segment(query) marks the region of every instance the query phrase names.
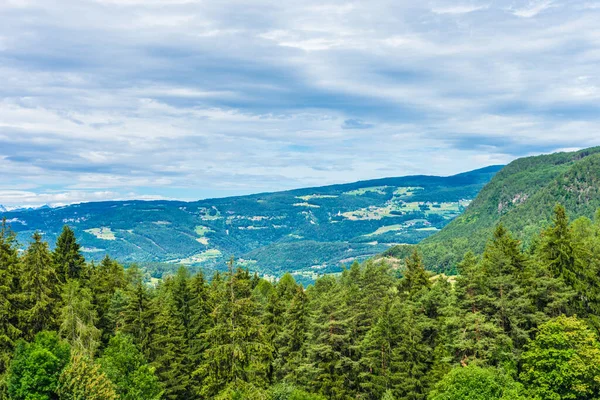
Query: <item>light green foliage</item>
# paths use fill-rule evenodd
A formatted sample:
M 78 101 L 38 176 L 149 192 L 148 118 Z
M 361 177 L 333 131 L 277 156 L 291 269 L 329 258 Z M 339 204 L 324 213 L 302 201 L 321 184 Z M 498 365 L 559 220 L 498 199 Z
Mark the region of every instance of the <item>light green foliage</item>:
M 81 288 L 78 281 L 68 281 L 63 288 L 62 300 L 63 306 L 60 312 L 60 320 L 62 321 L 59 328 L 60 335 L 70 343 L 74 351 L 80 353 L 89 357 L 93 357 L 99 344 L 101 333 L 95 325 L 97 318 L 96 313 L 92 304 L 92 295 L 89 289 L 85 288 Z
M 82 355 L 76 354 L 71 357 L 70 362 L 60 375 L 58 393 L 60 400 L 116 400 L 120 397 L 118 397 L 111 381 L 100 370 L 100 366 L 96 364 L 90 359 Z
M 326 398 L 320 395 L 314 394 L 309 393 L 298 388 L 292 385 L 286 384 L 279 384 L 274 386 L 269 390 L 268 395 L 268 400 L 325 400 Z
M 569 399 L 586 399 L 597 398 L 600 393 L 600 345 L 594 333 L 588 328 L 584 322 L 574 317 L 560 316 L 541 325 L 534 341 L 527 347 L 527 351 L 523 355 L 523 371 L 520 376 L 536 399 L 552 400 Z
M 130 337 L 121 333 L 117 333 L 110 341 L 102 356 L 97 362 L 101 365 L 101 369 L 115 386 L 117 393 L 122 400 L 157 400 L 162 398 L 162 388 L 158 379 L 154 373 L 154 369 L 149 366 L 141 352 L 138 350 Z
M 8 392 L 12 400 L 45 400 L 56 399 L 55 394 L 59 385 L 59 378 L 70 357 L 69 345 L 65 342 L 61 341 L 55 332 L 39 332 L 32 343 L 20 341 L 17 345 L 8 376 Z
M 494 368 L 484 368 L 474 365 L 470 365 L 466 367 L 458 367 L 449 372 L 436 386 L 432 392 L 428 397 L 429 400 L 492 400 L 496 399 L 509 400 L 526 400 L 522 393 L 522 387 L 501 370 Z

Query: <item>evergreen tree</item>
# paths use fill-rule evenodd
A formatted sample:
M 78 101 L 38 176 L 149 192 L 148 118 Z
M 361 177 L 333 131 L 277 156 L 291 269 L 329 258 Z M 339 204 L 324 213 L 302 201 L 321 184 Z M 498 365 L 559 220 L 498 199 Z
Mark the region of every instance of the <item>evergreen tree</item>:
M 16 236 L 9 228 L 6 224 L 6 220 L 3 219 L 0 229 L 0 375 L 4 374 L 8 366 L 15 343 L 21 332 L 17 327 L 18 323 L 15 317 L 17 310 L 15 275 L 20 267 L 20 261 L 18 255 L 16 240 Z
M 92 302 L 92 295 L 89 289 L 85 288 L 81 288 L 78 281 L 68 281 L 63 288 L 63 306 L 60 313 L 60 318 L 61 322 L 59 330 L 60 335 L 70 343 L 74 351 L 91 358 L 95 355 L 95 352 L 99 344 L 101 334 L 95 325 L 97 318 Z
M 73 230 L 69 227 L 65 225 L 57 240 L 55 250 L 52 254 L 57 276 L 60 282 L 64 283 L 69 279 L 78 279 L 82 278 L 85 262 L 84 258 L 81 254 L 80 250 L 80 246 L 77 242 Z
M 187 345 L 186 328 L 181 318 L 181 313 L 170 287 L 165 285 L 154 299 L 155 307 L 158 311 L 154 324 L 154 331 L 151 339 L 150 350 L 152 364 L 156 369 L 156 373 L 165 390 L 164 399 L 188 399 L 192 397 L 189 392 L 190 376 L 188 354 L 189 346 Z
M 252 294 L 252 280 L 248 272 L 239 268 L 234 272 L 232 259 L 229 264 L 229 272 L 226 280 L 219 285 L 217 292 L 215 308 L 212 314 L 213 324 L 204 335 L 209 345 L 205 353 L 202 364 L 196 372 L 203 380 L 200 396 L 213 397 L 227 393 L 233 393 L 237 391 L 252 392 L 266 386 L 268 368 L 272 351 L 265 336 L 261 321 L 257 313 L 258 305 Z
M 569 224 L 569 220 L 564 207 L 560 205 L 555 205 L 553 225 L 542 233 L 542 242 L 539 253 L 542 260 L 546 262 L 554 276 L 558 276 L 563 277 L 568 284 L 575 287 L 579 281 L 579 272 L 575 263 L 575 256 Z
M 211 314 L 213 308 L 209 288 L 205 280 L 202 272 L 198 272 L 191 280 L 189 287 L 192 295 L 190 306 L 191 320 L 190 318 L 189 343 L 189 356 L 193 371 L 199 367 L 204 358 L 204 353 L 208 346 L 206 337 L 206 333 L 212 323 Z M 195 386 L 201 385 L 193 375 Z
M 109 338 L 115 331 L 116 327 L 115 323 L 117 322 L 115 318 L 114 309 L 112 316 L 110 313 L 111 305 L 114 295 L 117 290 L 124 290 L 126 286 L 126 282 L 123 267 L 107 256 L 99 264 L 91 268 L 90 286 L 93 294 L 93 303 L 95 306 L 98 318 L 97 326 L 102 332 L 103 343 L 107 343 Z
M 285 380 L 293 382 L 298 382 L 297 371 L 300 365 L 306 357 L 305 345 L 308 335 L 308 328 L 309 324 L 308 313 L 308 298 L 304 290 L 301 286 L 296 286 L 296 294 L 293 298 L 288 309 L 283 316 L 282 327 L 282 331 L 276 342 L 278 348 L 277 359 L 275 360 L 276 372 L 276 380 L 280 381 Z
M 56 327 L 56 306 L 58 297 L 58 293 L 56 274 L 53 265 L 50 251 L 47 243 L 42 241 L 42 237 L 37 231 L 33 236 L 33 241 L 28 248 L 24 256 L 23 269 L 21 283 L 22 293 L 21 297 L 23 302 L 21 313 L 21 322 L 23 325 L 23 331 L 27 333 L 25 337 L 32 338 L 37 333 L 43 330 L 48 330 Z
M 355 370 L 349 348 L 351 342 L 350 337 L 352 333 L 350 326 L 351 313 L 346 304 L 346 296 L 341 286 L 333 277 L 322 277 L 315 284 L 315 300 L 313 304 L 315 315 L 311 322 L 311 341 L 307 351 L 309 365 L 305 372 L 303 383 L 310 384 L 316 391 L 332 399 L 342 399 L 352 395 L 351 391 L 346 385 L 347 374 Z
M 431 283 L 429 279 L 429 275 L 425 269 L 421 256 L 416 247 L 411 256 L 405 259 L 405 264 L 404 278 L 401 284 L 401 291 L 407 293 L 412 296 L 422 289 L 431 287 Z
M 154 324 L 154 320 L 158 310 L 152 300 L 149 290 L 140 279 L 128 287 L 127 293 L 128 301 L 123 313 L 123 325 L 121 329 L 124 333 L 130 334 L 145 356 L 149 358 L 151 354 L 151 345 L 155 328 Z
M 427 392 L 427 383 L 425 378 L 431 361 L 431 349 L 424 343 L 423 336 L 424 316 L 419 316 L 412 303 L 395 299 L 382 308 L 378 322 L 371 330 L 363 342 L 364 352 L 363 363 L 367 369 L 363 376 L 363 388 L 371 399 L 380 399 L 388 389 L 399 399 L 424 399 Z

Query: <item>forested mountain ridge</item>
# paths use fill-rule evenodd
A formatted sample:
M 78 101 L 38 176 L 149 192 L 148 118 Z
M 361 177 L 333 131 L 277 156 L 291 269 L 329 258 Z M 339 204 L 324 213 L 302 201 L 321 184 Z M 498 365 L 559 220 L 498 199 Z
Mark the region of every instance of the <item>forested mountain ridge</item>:
M 39 231 L 49 243 L 54 243 L 64 224 L 72 227 L 87 259 L 100 261 L 107 253 L 122 262 L 137 262 L 149 267 L 157 278 L 166 270 L 174 271 L 176 264 L 207 268 L 222 267 L 231 255 L 239 257 L 241 263 L 262 274 L 279 276 L 286 271 L 296 272 L 298 279 L 312 280 L 318 273 L 340 271 L 340 265 L 362 260 L 379 253 L 396 243 L 415 243 L 437 231 L 459 214 L 501 167 L 493 166 L 449 177 L 415 176 L 387 178 L 330 186 L 190 202 L 172 201 L 124 201 L 85 203 L 56 208 L 2 212 L 24 248 L 35 231 Z
M 550 224 L 552 216 L 551 205 L 558 204 L 564 205 L 570 217 L 575 218 L 582 216 L 592 218 L 596 210 L 600 205 L 600 146 L 573 152 L 567 152 L 523 158 L 513 161 L 496 174 L 463 213 L 438 232 L 422 241 L 419 247 L 423 252 L 426 263 L 431 269 L 455 273 L 457 264 L 462 258 L 465 252 L 470 250 L 478 254 L 482 252 L 487 240 L 498 223 L 502 223 L 527 245 L 535 239 L 535 235 L 541 228 Z M 389 250 L 386 254 L 403 254 L 406 250 L 398 248 Z

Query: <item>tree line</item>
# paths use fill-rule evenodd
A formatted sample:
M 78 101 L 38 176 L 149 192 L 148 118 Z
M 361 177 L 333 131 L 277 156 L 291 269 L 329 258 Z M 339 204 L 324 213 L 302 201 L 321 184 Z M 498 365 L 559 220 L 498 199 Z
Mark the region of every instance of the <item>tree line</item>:
M 154 285 L 148 285 L 139 267 L 125 268 L 107 256 L 98 264 L 86 262 L 72 230 L 65 226 L 53 251 L 37 232 L 26 250 L 21 253 L 14 234 L 4 221 L 0 230 L 0 399 L 138 400 L 165 399 L 256 399 L 287 400 L 354 399 L 384 400 L 593 399 L 600 397 L 600 211 L 594 221 L 582 217 L 570 223 L 563 207 L 556 206 L 552 225 L 535 235 L 526 249 L 500 224 L 481 255 L 466 253 L 455 278 L 428 273 L 417 250 L 409 256 L 399 270 L 380 259 L 353 264 L 338 276 L 326 275 L 305 289 L 288 273 L 274 284 L 236 266 L 232 258 L 226 272 L 217 272 L 208 279 L 200 272 L 193 275 L 184 267 Z

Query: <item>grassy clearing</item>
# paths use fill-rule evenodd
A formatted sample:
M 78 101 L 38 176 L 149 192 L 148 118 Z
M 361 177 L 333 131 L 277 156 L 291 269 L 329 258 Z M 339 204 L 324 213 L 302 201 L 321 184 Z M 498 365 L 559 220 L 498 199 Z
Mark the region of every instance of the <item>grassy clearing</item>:
M 110 228 L 104 227 L 100 227 L 102 228 L 94 228 L 85 230 L 85 232 L 89 233 L 95 236 L 99 239 L 104 240 L 111 240 L 109 241 L 116 240 L 116 238 L 114 232 L 112 232 Z
M 201 226 L 201 225 L 195 227 L 195 232 L 197 235 L 202 237 L 206 235 L 206 233 L 210 232 L 214 232 L 213 230 L 205 226 Z
M 223 254 L 217 249 L 210 249 L 205 251 L 191 256 L 180 260 L 174 260 L 170 262 L 185 264 L 184 265 L 198 264 L 201 263 L 218 258 Z
M 415 192 L 419 190 L 423 190 L 425 188 L 419 187 L 399 187 L 394 191 L 393 195 L 396 196 L 412 196 Z
M 404 226 L 399 224 L 395 224 L 397 225 L 384 226 L 371 233 L 366 235 L 367 236 L 371 236 L 383 234 L 392 231 L 398 231 L 404 229 Z
M 370 192 L 385 195 L 386 193 L 385 189 L 386 189 L 390 186 L 375 186 L 373 187 L 367 187 L 346 192 L 342 193 L 346 195 L 358 196 L 363 195 Z

